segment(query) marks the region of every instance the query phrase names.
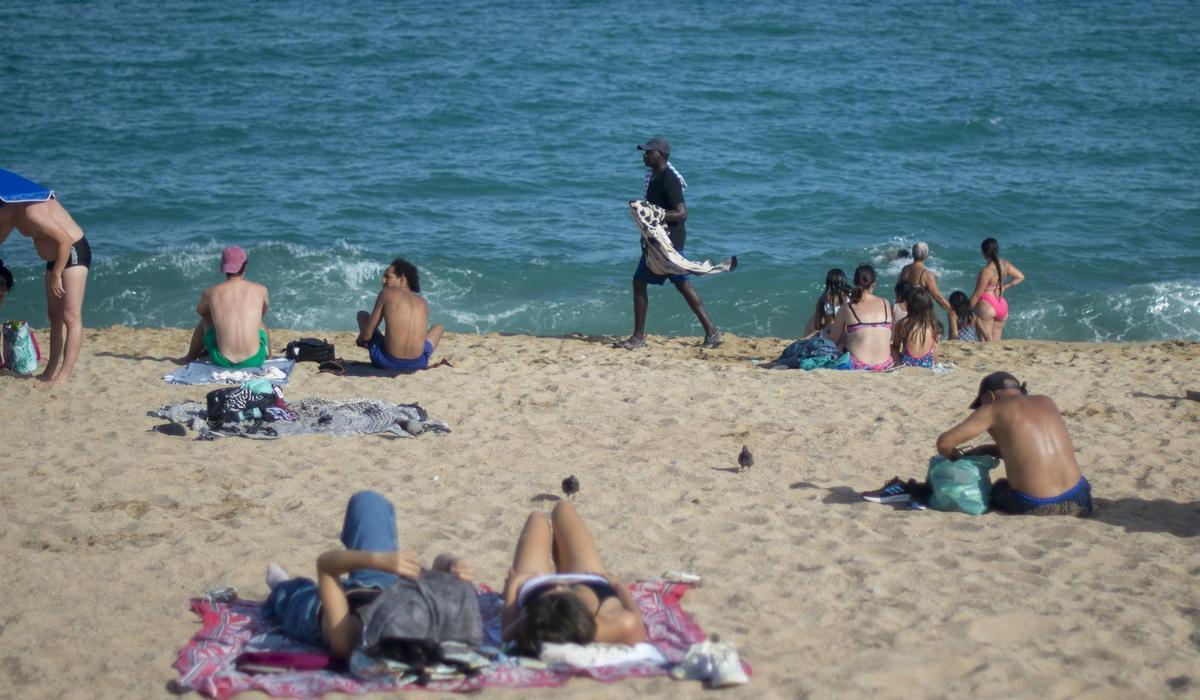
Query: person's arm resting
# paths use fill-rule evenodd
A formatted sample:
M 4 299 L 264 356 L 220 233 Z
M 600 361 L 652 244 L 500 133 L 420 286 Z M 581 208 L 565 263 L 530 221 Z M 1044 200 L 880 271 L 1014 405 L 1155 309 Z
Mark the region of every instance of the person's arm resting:
M 374 307 L 365 326 L 360 335 L 356 340 L 356 344 L 360 347 L 366 347 L 370 340 L 374 335 L 382 319 L 384 304 L 384 294 L 382 291 L 377 297 Z
M 333 657 L 343 659 L 348 658 L 360 641 L 362 631 L 360 619 L 350 614 L 349 603 L 338 578 L 356 569 L 372 569 L 416 579 L 420 574 L 420 565 L 411 554 L 398 552 L 374 552 L 343 550 L 329 550 L 317 558 L 317 577 L 319 597 L 322 605 L 322 629 Z

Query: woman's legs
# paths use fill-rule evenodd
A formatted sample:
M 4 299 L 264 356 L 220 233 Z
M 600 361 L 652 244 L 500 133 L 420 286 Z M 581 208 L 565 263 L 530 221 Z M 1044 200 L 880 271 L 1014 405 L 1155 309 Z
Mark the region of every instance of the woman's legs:
M 995 316 L 995 309 L 991 304 L 981 298 L 976 304 L 974 308 L 976 316 L 978 329 L 980 332 L 980 341 L 992 341 L 992 329 Z
M 560 572 L 574 572 L 604 574 L 605 569 L 593 540 L 589 532 L 571 503 L 563 501 L 556 505 L 552 513 L 554 548 L 555 558 Z
M 992 340 L 997 341 L 1003 340 L 1002 339 L 1003 330 L 1007 319 L 1007 315 L 1004 319 L 997 319 L 992 322 Z
M 538 511 L 529 515 L 516 546 L 512 567 L 513 574 L 517 576 L 528 574 L 536 575 L 555 573 L 555 565 L 551 558 L 552 537 L 549 520 Z

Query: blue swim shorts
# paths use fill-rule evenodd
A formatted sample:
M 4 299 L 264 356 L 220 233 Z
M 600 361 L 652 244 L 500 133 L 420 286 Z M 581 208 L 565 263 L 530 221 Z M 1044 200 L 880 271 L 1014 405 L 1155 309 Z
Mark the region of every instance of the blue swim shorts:
M 434 349 L 433 344 L 427 339 L 424 344 L 424 352 L 420 356 L 411 359 L 395 358 L 388 354 L 384 348 L 384 337 L 377 329 L 369 342 L 368 347 L 371 363 L 377 368 L 410 371 L 426 369 Z
M 1060 495 L 1047 498 L 1038 498 L 1030 496 L 1010 486 L 1007 479 L 1000 479 L 992 485 L 991 504 L 994 508 L 1013 514 L 1048 515 L 1092 515 L 1093 507 L 1090 483 L 1082 475 L 1075 486 Z

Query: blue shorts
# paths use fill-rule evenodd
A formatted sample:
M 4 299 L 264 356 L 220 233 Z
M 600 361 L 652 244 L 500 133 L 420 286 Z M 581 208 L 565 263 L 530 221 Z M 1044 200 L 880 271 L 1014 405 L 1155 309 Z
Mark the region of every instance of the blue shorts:
M 646 261 L 645 253 L 639 260 L 639 263 L 634 275 L 634 279 L 640 280 L 648 284 L 662 285 L 668 280 L 674 283 L 685 281 L 691 276 L 690 274 L 678 275 L 658 275 L 649 270 Z M 682 250 L 677 251 L 682 254 Z
M 1075 486 L 1060 495 L 1047 498 L 1032 497 L 1010 486 L 1007 479 L 1000 479 L 992 486 L 991 505 L 1000 510 L 1014 514 L 1047 515 L 1089 515 L 1093 513 L 1093 506 L 1090 483 L 1082 475 Z
M 384 348 L 384 337 L 377 329 L 368 345 L 371 362 L 377 368 L 410 371 L 426 369 L 434 349 L 433 345 L 429 340 L 425 341 L 423 354 L 415 358 L 409 359 L 395 358 L 388 354 Z

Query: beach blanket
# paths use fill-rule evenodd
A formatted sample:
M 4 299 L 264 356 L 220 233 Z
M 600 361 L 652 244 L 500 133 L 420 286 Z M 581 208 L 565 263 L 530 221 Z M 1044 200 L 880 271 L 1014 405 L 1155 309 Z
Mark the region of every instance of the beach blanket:
M 417 404 L 397 404 L 371 399 L 355 399 L 347 401 L 332 401 L 311 397 L 287 404 L 294 420 L 257 420 L 222 425 L 218 428 L 210 427 L 207 422 L 206 406 L 194 401 L 187 401 L 177 404 L 167 404 L 148 412 L 148 416 L 164 419 L 198 433 L 197 440 L 211 440 L 220 437 L 243 437 L 255 439 L 274 439 L 303 434 L 324 434 L 341 437 L 357 434 L 389 434 L 401 437 L 414 437 L 424 432 L 449 433 L 451 428 L 442 421 L 430 420 L 426 411 Z
M 704 633 L 680 606 L 680 599 L 691 586 L 656 580 L 632 584 L 629 589 L 646 619 L 648 644 L 634 646 L 624 655 L 611 649 L 600 652 L 598 665 L 550 664 L 543 660 L 504 656 L 500 651 L 500 617 L 503 604 L 501 597 L 486 587 L 477 586 L 485 633 L 483 650 L 493 662 L 474 677 L 431 682 L 423 688 L 436 691 L 469 692 L 491 686 L 528 688 L 560 686 L 573 676 L 588 677 L 608 683 L 626 678 L 666 675 L 672 665 L 682 660 L 691 644 L 705 639 Z M 363 680 L 339 670 L 286 671 L 254 674 L 238 670 L 238 657 L 247 652 L 293 653 L 307 656 L 322 651 L 296 643 L 270 630 L 262 618 L 259 602 L 244 601 L 221 603 L 197 598 L 191 602 L 191 609 L 202 618 L 202 629 L 180 650 L 175 666 L 181 675 L 175 684 L 179 691 L 194 690 L 211 698 L 224 698 L 253 689 L 275 696 L 309 698 L 332 692 L 352 694 L 416 688 L 412 685 L 403 686 L 393 680 Z
M 162 378 L 169 384 L 185 384 L 189 385 L 210 384 L 240 384 L 253 379 L 265 379 L 273 384 L 284 386 L 288 384 L 290 376 L 295 366 L 295 362 L 284 358 L 266 360 L 262 368 L 231 369 L 219 367 L 207 361 L 192 361 L 185 367 L 173 370 Z
M 631 214 L 640 231 L 644 245 L 647 266 L 651 272 L 660 275 L 682 275 L 686 274 L 703 275 L 715 274 L 736 269 L 737 265 L 736 255 L 715 265 L 707 260 L 699 263 L 684 258 L 674 247 L 670 240 L 665 220 L 665 209 L 644 200 L 633 200 L 628 203 Z

